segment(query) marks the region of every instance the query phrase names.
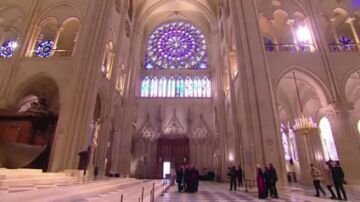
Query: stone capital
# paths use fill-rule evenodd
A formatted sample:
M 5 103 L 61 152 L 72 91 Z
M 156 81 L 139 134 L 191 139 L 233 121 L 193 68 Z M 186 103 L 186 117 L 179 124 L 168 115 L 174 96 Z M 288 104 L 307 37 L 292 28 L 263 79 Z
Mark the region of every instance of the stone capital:
M 352 24 L 354 22 L 355 18 L 353 17 L 349 17 L 344 21 L 347 23 Z
M 294 24 L 295 20 L 293 19 L 288 19 L 286 23 L 291 26 Z
M 336 102 L 338 103 L 333 103 L 326 106 L 320 109 L 320 112 L 324 113 L 328 118 L 335 118 L 339 117 L 348 116 L 351 111 L 352 109 L 353 111 L 353 105 L 352 103 L 344 102 Z

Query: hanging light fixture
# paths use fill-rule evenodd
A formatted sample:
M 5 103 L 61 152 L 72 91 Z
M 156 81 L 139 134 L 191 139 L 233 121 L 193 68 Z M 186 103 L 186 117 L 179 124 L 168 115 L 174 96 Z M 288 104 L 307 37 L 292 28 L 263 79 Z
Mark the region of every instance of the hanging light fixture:
M 293 76 L 295 84 L 297 95 L 299 102 L 301 113 L 300 117 L 296 118 L 295 120 L 295 124 L 293 125 L 293 129 L 298 133 L 304 135 L 306 135 L 314 133 L 318 128 L 317 124 L 315 123 L 311 117 L 308 117 L 304 115 L 303 111 L 303 107 L 301 101 L 299 90 L 297 84 L 297 82 L 295 72 L 293 72 Z

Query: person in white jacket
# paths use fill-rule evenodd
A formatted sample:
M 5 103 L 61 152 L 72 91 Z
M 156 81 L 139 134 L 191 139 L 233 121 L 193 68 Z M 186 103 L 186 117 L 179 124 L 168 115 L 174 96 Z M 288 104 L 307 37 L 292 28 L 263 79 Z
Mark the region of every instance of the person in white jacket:
M 315 164 L 310 164 L 311 170 L 311 175 L 313 179 L 313 183 L 316 191 L 316 195 L 314 196 L 319 197 L 320 197 L 320 195 L 319 191 L 321 191 L 325 197 L 326 195 L 326 194 L 324 190 L 322 188 L 320 184 L 320 182 L 322 179 L 322 177 L 320 169 L 317 168 L 313 165 Z

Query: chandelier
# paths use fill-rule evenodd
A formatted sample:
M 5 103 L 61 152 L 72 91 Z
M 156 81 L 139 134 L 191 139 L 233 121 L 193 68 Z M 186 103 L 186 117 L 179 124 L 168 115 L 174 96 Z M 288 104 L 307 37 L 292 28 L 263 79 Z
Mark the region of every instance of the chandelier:
M 317 127 L 317 123 L 314 122 L 312 118 L 304 115 L 303 112 L 303 107 L 301 101 L 299 90 L 297 84 L 295 73 L 294 71 L 293 74 L 296 89 L 297 95 L 299 102 L 301 113 L 300 117 L 294 119 L 295 123 L 293 126 L 293 129 L 298 133 L 304 135 L 312 134 L 317 131 L 318 125 Z

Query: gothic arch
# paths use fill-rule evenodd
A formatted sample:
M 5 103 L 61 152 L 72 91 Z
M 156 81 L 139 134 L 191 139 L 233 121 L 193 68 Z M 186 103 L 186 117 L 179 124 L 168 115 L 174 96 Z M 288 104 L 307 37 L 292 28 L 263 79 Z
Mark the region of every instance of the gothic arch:
M 10 31 L 13 32 L 18 38 L 22 31 L 24 25 L 24 21 L 26 16 L 24 9 L 20 6 L 16 4 L 6 4 L 0 8 L 0 25 L 10 26 Z M 6 14 L 7 11 L 12 12 L 13 12 L 11 16 Z
M 308 16 L 308 14 L 306 11 L 305 7 L 297 0 L 286 0 L 284 1 L 276 1 L 280 3 L 281 4 L 276 4 L 272 3 L 275 1 L 264 1 L 258 6 L 259 10 L 259 13 L 264 14 L 262 15 L 266 16 L 269 20 L 276 10 L 282 10 L 288 14 L 290 18 L 295 16 L 293 15 L 299 12 L 302 13 L 306 16 Z
M 139 22 L 142 22 L 142 24 L 146 24 L 149 17 L 150 16 L 159 8 L 167 3 L 173 3 L 171 2 L 166 2 L 166 0 L 161 0 L 151 5 L 146 8 L 145 7 L 141 8 L 137 15 L 139 19 Z M 183 0 L 179 0 L 183 3 L 188 4 L 189 7 L 195 7 L 204 14 L 203 18 L 204 16 L 206 18 L 207 22 L 216 22 L 216 18 L 215 15 L 212 10 L 201 3 L 197 1 L 193 1 L 191 2 Z
M 357 121 L 360 117 L 360 73 L 359 75 L 360 70 L 360 66 L 357 66 L 353 68 L 344 76 L 344 78 L 342 82 L 342 86 L 341 97 L 343 97 L 345 101 L 349 102 L 353 105 L 354 111 L 353 109 L 352 117 L 355 119 L 352 121 Z
M 353 66 L 348 72 L 347 71 L 343 78 L 341 82 L 341 97 L 346 98 L 346 87 L 348 83 L 350 78 L 355 74 L 358 72 L 360 72 L 360 65 L 355 65 L 357 66 Z
M 81 11 L 80 10 L 76 5 L 71 2 L 67 1 L 63 2 L 61 2 L 51 6 L 43 11 L 39 18 L 40 21 L 44 21 L 42 20 L 45 19 L 49 17 L 54 17 L 58 19 L 61 25 L 64 21 L 70 17 L 74 17 L 78 19 L 82 19 Z M 67 15 L 62 17 L 64 18 L 61 18 L 54 13 L 52 12 L 58 8 L 63 6 L 68 7 L 70 7 L 72 11 L 73 9 L 73 13 L 69 15 L 69 13 L 65 14 Z
M 45 73 L 40 73 L 38 74 L 33 76 L 20 84 L 16 87 L 12 97 L 14 99 L 11 101 L 12 107 L 15 107 L 20 100 L 30 94 L 40 97 L 44 96 L 47 100 L 49 104 L 50 109 L 52 109 L 54 113 L 59 113 L 60 108 L 61 92 L 58 84 L 54 78 L 52 76 Z
M 274 87 L 275 93 L 279 87 L 281 79 L 282 79 L 288 74 L 294 71 L 297 73 L 299 73 L 298 78 L 302 79 L 310 85 L 315 90 L 317 95 L 320 100 L 322 106 L 326 106 L 330 101 L 331 103 L 332 97 L 330 91 L 326 86 L 322 79 L 306 67 L 297 66 L 293 66 L 284 70 L 283 72 L 279 74 L 279 76 L 275 79 L 274 84 L 275 89 Z

